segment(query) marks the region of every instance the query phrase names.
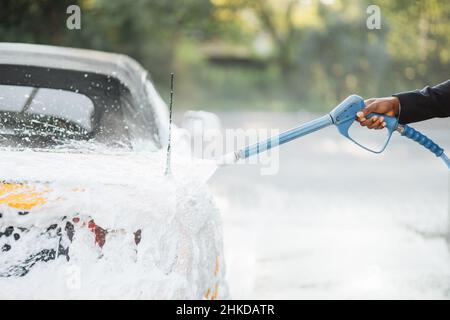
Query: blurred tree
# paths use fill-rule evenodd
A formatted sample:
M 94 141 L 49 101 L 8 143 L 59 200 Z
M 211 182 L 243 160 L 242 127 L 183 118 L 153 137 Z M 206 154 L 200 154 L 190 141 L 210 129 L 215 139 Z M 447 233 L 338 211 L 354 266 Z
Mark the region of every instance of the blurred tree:
M 296 35 L 298 29 L 294 21 L 294 14 L 296 9 L 298 9 L 299 0 L 280 0 L 276 1 L 264 0 L 212 0 L 216 7 L 216 17 L 224 23 L 238 20 L 242 24 L 249 23 L 253 23 L 249 14 L 251 14 L 256 17 L 260 26 L 271 38 L 276 47 L 275 60 L 279 66 L 283 74 L 288 74 L 296 67 L 295 60 L 293 56 L 293 46 L 296 40 Z
M 203 38 L 209 30 L 213 30 L 211 21 L 211 5 L 209 1 L 197 0 L 136 0 L 131 3 L 119 0 L 32 0 L 2 0 L 2 10 L 0 10 L 0 37 L 2 41 L 24 42 L 85 47 L 94 49 L 117 52 L 127 54 L 138 60 L 151 71 L 153 77 L 158 81 L 164 81 L 171 70 L 177 45 L 181 37 Z M 82 11 L 81 30 L 67 30 L 66 25 L 66 8 L 73 3 L 80 6 Z
M 80 1 L 62 0 L 58 1 L 46 0 L 37 0 L 33 1 L 27 0 L 2 0 L 0 12 L 0 41 L 41 43 L 56 44 L 62 44 L 65 42 L 66 26 L 66 8 L 70 5 Z
M 310 105 L 314 108 L 332 105 L 349 93 L 358 93 L 363 96 L 387 95 L 393 92 L 419 87 L 446 79 L 450 73 L 450 2 L 443 0 L 372 0 L 353 1 L 349 0 L 135 0 L 131 2 L 116 0 L 2 0 L 0 15 L 0 41 L 38 43 L 82 47 L 122 53 L 132 56 L 149 69 L 155 82 L 166 87 L 170 72 L 178 69 L 182 96 L 179 101 L 187 105 L 230 106 L 230 99 L 236 107 L 253 105 L 262 107 L 270 105 L 274 108 L 297 108 L 301 105 Z M 257 44 L 262 39 L 269 39 L 269 54 L 257 57 L 265 68 L 246 69 L 233 64 L 219 70 L 205 59 L 205 46 L 221 43 L 223 47 L 241 48 L 257 56 Z M 380 5 L 382 17 L 382 30 L 367 30 L 366 25 L 366 9 L 369 4 Z M 81 30 L 67 30 L 66 25 L 66 8 L 73 3 L 79 5 L 82 11 Z
M 393 59 L 392 68 L 401 88 L 406 89 L 412 85 L 419 87 L 427 83 L 434 83 L 448 78 L 450 70 L 450 2 L 439 0 L 427 0 L 413 1 L 401 0 L 395 1 L 379 0 L 374 2 L 380 6 L 389 26 L 389 32 L 386 43 L 388 53 Z
M 119 0 L 92 0 L 87 2 L 90 6 L 85 6 L 87 14 L 84 15 L 83 32 L 79 34 L 73 34 L 72 41 L 81 46 L 122 53 L 132 56 L 149 69 L 154 79 L 158 82 L 165 82 L 173 68 L 174 58 L 180 39 L 185 38 L 195 39 L 205 37 L 211 22 L 211 6 L 209 2 L 198 0 L 136 0 L 132 3 Z
M 347 0 L 331 5 L 326 5 L 318 2 L 317 14 L 320 21 L 320 28 L 312 27 L 306 29 L 302 40 L 297 46 L 297 62 L 303 71 L 302 77 L 309 79 L 306 83 L 307 90 L 302 91 L 302 95 L 307 95 L 311 99 L 315 99 L 318 95 L 322 95 L 327 103 L 331 104 L 341 100 L 350 94 L 355 93 L 365 96 L 376 95 L 382 85 L 387 82 L 384 78 L 389 60 L 384 43 L 387 30 L 367 30 L 366 25 L 366 19 L 365 10 L 367 6 L 363 1 L 356 4 L 352 1 Z

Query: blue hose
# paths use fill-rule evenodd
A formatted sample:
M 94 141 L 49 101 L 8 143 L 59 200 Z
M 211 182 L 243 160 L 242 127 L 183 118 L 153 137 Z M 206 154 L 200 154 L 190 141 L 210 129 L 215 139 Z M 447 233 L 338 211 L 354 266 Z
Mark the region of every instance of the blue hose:
M 417 142 L 429 150 L 433 153 L 438 157 L 440 157 L 444 152 L 444 151 L 440 146 L 435 143 L 429 138 L 423 134 L 413 128 L 406 125 L 399 125 L 398 128 L 402 136 L 408 137 L 408 138 Z
M 401 135 L 406 137 L 418 143 L 423 146 L 437 156 L 441 158 L 450 170 L 450 161 L 444 152 L 444 149 L 442 148 L 425 135 L 411 127 L 407 125 L 398 125 L 397 129 L 401 134 Z
M 448 167 L 450 170 L 450 160 L 445 153 L 441 153 L 443 154 L 440 156 L 444 162 Z

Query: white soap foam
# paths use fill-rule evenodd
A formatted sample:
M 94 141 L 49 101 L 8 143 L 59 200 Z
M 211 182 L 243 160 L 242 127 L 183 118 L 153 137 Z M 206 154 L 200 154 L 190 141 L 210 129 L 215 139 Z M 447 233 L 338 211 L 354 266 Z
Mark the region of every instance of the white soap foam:
M 171 178 L 164 175 L 165 155 L 164 151 L 135 153 L 55 153 L 26 150 L 19 152 L 3 150 L 0 165 L 1 180 L 27 182 L 45 195 L 46 203 L 34 208 L 26 216 L 18 216 L 17 210 L 4 203 L 0 203 L 0 212 L 4 213 L 0 221 L 0 232 L 10 225 L 31 230 L 17 241 L 4 237 L 0 240 L 11 242 L 12 250 L 0 253 L 0 271 L 13 261 L 22 261 L 28 254 L 58 244 L 37 234 L 53 223 L 58 223 L 65 215 L 70 219 L 75 216 L 85 221 L 93 218 L 98 226 L 109 231 L 102 249 L 94 242 L 94 235 L 88 228 L 76 227 L 74 237 L 69 250 L 70 262 L 63 256 L 45 263 L 37 262 L 24 277 L 0 277 L 0 298 L 185 298 L 195 299 L 228 297 L 224 277 L 224 265 L 222 249 L 222 230 L 219 213 L 205 183 L 217 169 L 211 162 L 186 161 L 185 157 L 174 154 L 172 165 L 174 174 Z M 139 229 L 141 233 L 141 242 L 136 246 L 134 234 Z

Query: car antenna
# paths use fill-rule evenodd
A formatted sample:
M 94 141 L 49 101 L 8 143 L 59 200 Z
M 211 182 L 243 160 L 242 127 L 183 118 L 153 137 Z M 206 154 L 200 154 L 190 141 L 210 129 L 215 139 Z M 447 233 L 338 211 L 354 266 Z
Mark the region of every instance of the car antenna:
M 171 175 L 171 137 L 172 117 L 173 98 L 174 90 L 174 73 L 171 73 L 170 90 L 169 114 L 169 121 L 168 142 L 167 149 L 166 166 L 165 175 Z

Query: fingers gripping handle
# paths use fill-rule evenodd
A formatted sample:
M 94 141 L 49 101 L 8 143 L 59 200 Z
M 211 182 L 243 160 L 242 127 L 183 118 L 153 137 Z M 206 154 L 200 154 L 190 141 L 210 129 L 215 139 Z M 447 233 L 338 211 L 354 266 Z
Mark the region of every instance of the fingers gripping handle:
M 429 150 L 433 153 L 438 157 L 439 157 L 443 154 L 444 150 L 435 143 L 429 138 L 423 134 L 413 128 L 406 125 L 399 125 L 398 127 L 398 131 L 400 132 L 402 136 L 405 136 L 417 142 Z
M 366 116 L 367 120 L 368 119 L 372 118 L 373 116 L 382 117 L 384 118 L 384 122 L 386 123 L 386 127 L 391 133 L 394 132 L 398 125 L 398 121 L 396 117 L 388 116 L 384 114 L 372 113 L 371 113 Z

